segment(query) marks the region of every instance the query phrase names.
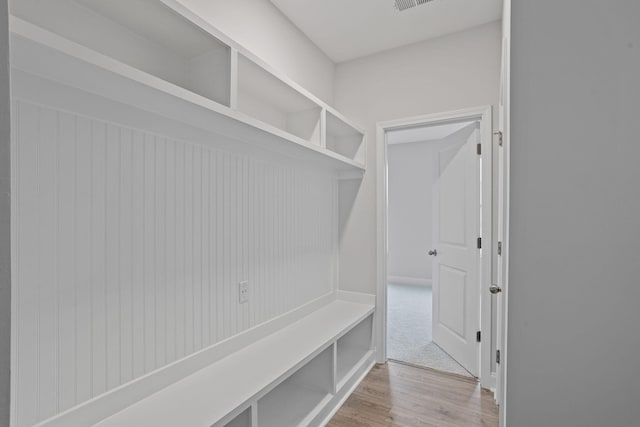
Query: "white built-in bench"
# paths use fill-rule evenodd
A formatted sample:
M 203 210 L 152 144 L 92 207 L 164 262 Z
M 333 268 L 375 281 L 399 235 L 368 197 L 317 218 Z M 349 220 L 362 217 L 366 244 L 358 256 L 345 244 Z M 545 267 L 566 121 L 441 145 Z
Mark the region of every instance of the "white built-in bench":
M 366 148 L 364 132 L 338 112 L 204 21 L 176 0 L 136 0 L 136 13 L 132 13 L 130 0 L 78 1 L 52 1 L 21 0 L 11 13 L 12 93 L 27 102 L 82 114 L 215 149 L 255 152 L 278 163 L 325 169 L 332 178 L 361 178 L 365 170 Z M 113 388 L 39 423 L 39 427 L 130 426 L 261 426 L 315 426 L 324 424 L 373 364 L 372 332 L 375 297 L 356 295 L 334 291 L 225 340 Z M 200 46 L 196 52 L 183 46 Z
M 98 427 L 152 426 L 156 427 L 195 426 L 243 426 L 278 427 L 323 425 L 339 407 L 342 402 L 373 365 L 374 358 L 371 346 L 374 305 L 336 300 L 282 329 L 169 386 L 98 423 Z

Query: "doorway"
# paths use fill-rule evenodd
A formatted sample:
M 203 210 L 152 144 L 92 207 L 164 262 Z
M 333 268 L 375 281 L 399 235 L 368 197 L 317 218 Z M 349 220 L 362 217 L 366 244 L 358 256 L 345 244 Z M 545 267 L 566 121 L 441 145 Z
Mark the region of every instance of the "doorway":
M 379 363 L 384 363 L 389 358 L 407 363 L 479 378 L 483 388 L 495 388 L 495 375 L 491 375 L 491 298 L 488 290 L 491 284 L 491 193 L 491 106 L 378 123 L 378 214 L 380 219 L 378 231 L 378 294 L 380 303 L 376 336 Z M 415 181 L 423 181 L 422 191 Z
M 467 259 L 441 259 L 471 245 L 469 252 L 475 252 L 475 235 L 480 223 L 480 160 L 476 153 L 476 146 L 480 141 L 479 120 L 420 126 L 387 131 L 388 191 L 388 282 L 387 291 L 388 329 L 387 338 L 389 359 L 404 363 L 465 376 L 476 376 L 474 345 L 460 348 L 458 341 L 466 341 L 465 330 L 470 328 L 476 331 L 479 306 L 478 292 L 468 284 L 477 280 L 478 258 L 475 253 L 461 254 Z M 457 280 L 464 273 L 464 281 Z M 449 246 L 443 252 L 441 246 Z

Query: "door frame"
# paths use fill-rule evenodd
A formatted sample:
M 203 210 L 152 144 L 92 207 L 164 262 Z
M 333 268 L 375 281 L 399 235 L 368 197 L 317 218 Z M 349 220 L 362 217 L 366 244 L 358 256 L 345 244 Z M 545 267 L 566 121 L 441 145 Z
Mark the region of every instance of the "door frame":
M 492 115 L 492 107 L 489 105 L 447 112 L 430 114 L 376 123 L 377 163 L 376 167 L 377 217 L 377 304 L 375 328 L 376 363 L 387 363 L 387 265 L 388 243 L 387 239 L 388 223 L 388 180 L 387 135 L 388 131 L 423 125 L 434 125 L 454 122 L 480 120 L 482 172 L 482 230 L 481 235 L 484 251 L 480 263 L 482 272 L 479 276 L 480 296 L 480 312 L 479 327 L 482 332 L 482 339 L 478 346 L 479 366 L 479 378 L 481 386 L 488 389 L 495 389 L 496 381 L 495 376 L 491 374 L 491 344 L 493 340 L 491 324 L 491 295 L 488 291 L 492 281 L 493 248 L 492 212 L 493 208 L 492 163 L 493 150 L 492 137 L 493 128 Z

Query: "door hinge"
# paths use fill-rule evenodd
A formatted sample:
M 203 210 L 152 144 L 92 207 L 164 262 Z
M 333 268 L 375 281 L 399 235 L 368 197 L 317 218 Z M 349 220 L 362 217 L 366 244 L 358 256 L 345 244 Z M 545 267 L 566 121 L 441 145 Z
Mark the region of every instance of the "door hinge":
M 500 360 L 501 356 L 499 348 L 497 351 L 496 349 L 496 363 L 499 364 L 500 364 Z
M 498 255 L 502 255 L 502 242 L 499 241 L 497 244 L 497 253 Z
M 502 131 L 493 132 L 495 133 L 493 134 L 498 136 L 498 144 L 499 146 L 503 146 L 503 133 Z
M 477 239 L 477 248 L 480 249 L 482 248 L 482 239 L 483 238 L 479 237 Z
M 482 153 L 481 143 L 477 143 L 477 155 L 481 155 Z
M 481 331 L 477 331 L 476 336 L 476 340 L 477 342 L 481 342 Z

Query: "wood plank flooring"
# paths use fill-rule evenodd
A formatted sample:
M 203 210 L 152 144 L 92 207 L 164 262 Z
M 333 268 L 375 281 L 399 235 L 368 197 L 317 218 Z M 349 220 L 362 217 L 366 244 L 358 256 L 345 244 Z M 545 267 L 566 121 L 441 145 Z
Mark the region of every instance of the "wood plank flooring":
M 327 427 L 437 426 L 441 427 L 466 426 L 498 426 L 498 410 L 491 392 L 482 389 L 474 379 L 468 379 L 454 375 L 390 362 L 386 365 L 376 365 L 357 388 L 330 422 Z

